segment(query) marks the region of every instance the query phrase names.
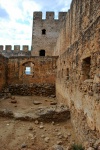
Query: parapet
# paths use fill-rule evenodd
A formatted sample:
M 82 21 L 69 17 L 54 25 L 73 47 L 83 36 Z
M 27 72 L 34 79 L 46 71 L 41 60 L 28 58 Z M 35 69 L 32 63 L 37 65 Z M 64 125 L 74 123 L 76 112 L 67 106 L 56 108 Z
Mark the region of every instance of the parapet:
M 4 51 L 4 46 L 2 45 L 0 45 L 0 54 L 4 55 L 5 57 L 16 56 L 30 56 L 31 55 L 31 51 L 29 50 L 29 46 L 28 45 L 24 45 L 23 44 L 22 49 L 21 51 L 20 45 L 14 45 L 14 49 L 12 51 L 12 46 L 10 45 L 5 45 L 5 49 Z
M 46 19 L 54 19 L 55 18 L 54 15 L 55 15 L 54 12 L 46 12 Z
M 34 12 L 33 15 L 33 19 L 36 20 L 42 20 L 42 16 L 43 16 L 42 12 Z M 53 12 L 46 12 L 46 20 L 51 19 L 49 20 L 53 20 L 56 19 L 57 21 L 56 17 L 55 19 L 55 13 Z M 67 14 L 67 12 L 59 12 L 58 15 L 58 20 L 61 20 L 65 19 L 65 18 Z M 43 18 L 43 20 L 44 20 L 44 19 Z
M 3 50 L 3 45 L 0 45 L 0 52 L 4 51 Z
M 20 50 L 20 45 L 14 45 L 14 50 L 15 52 L 19 52 Z
M 59 17 L 58 15 L 59 20 L 62 20 L 66 18 L 67 12 L 59 12 Z
M 42 12 L 34 12 L 33 15 L 33 19 L 38 19 L 42 20 Z
M 28 52 L 29 48 L 29 46 L 25 45 L 23 45 L 23 50 L 24 52 Z
M 6 45 L 5 48 L 6 52 L 9 52 L 7 53 L 11 52 L 12 48 L 12 46 L 10 45 Z

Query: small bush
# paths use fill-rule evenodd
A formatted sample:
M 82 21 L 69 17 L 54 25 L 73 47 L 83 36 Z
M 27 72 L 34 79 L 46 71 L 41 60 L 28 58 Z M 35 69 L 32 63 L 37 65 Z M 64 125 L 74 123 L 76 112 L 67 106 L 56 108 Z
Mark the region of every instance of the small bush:
M 74 144 L 72 146 L 72 150 L 83 150 L 85 149 L 81 146 L 83 145 Z

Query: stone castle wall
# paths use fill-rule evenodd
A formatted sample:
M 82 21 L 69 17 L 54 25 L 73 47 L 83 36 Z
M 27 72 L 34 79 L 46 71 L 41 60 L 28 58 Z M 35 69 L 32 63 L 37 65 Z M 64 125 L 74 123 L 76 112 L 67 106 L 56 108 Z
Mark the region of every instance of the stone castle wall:
M 59 33 L 60 28 L 61 30 L 62 21 L 64 21 L 66 16 L 67 12 L 59 12 L 59 18 L 57 19 L 54 18 L 54 12 L 46 12 L 46 19 L 42 19 L 42 12 L 34 12 L 33 18 L 33 22 L 32 37 L 32 50 L 31 54 L 35 56 L 39 56 L 40 49 L 41 50 L 45 50 L 45 56 L 52 56 L 54 47 L 56 43 L 57 38 Z M 45 30 L 45 34 L 42 33 L 42 30 Z
M 5 49 L 4 51 L 4 46 L 2 45 L 0 45 L 0 54 L 1 54 L 6 57 L 19 56 L 31 56 L 31 51 L 29 50 L 29 46 L 27 45 L 23 45 L 23 47 L 21 51 L 20 45 L 14 45 L 14 50 L 12 50 L 12 46 L 10 45 L 5 45 Z
M 64 21 L 58 38 L 57 41 L 54 52 L 54 55 L 60 55 L 64 53 L 67 49 L 71 47 L 71 45 L 75 43 L 77 41 L 82 37 L 84 38 L 84 36 L 88 28 L 91 27 L 94 22 L 96 22 L 97 18 L 99 18 L 100 16 L 100 5 L 98 0 L 87 0 L 89 1 L 83 0 L 73 0 L 71 4 L 70 10 L 67 12 L 65 21 Z M 88 34 L 87 41 L 89 37 L 90 36 L 92 36 Z
M 8 61 L 7 66 L 2 63 L 1 65 L 3 69 L 1 77 L 1 81 L 0 89 L 7 83 L 12 94 L 29 95 L 33 94 L 49 96 L 51 92 L 55 93 L 55 82 L 56 84 L 56 94 L 58 102 L 66 104 L 70 109 L 71 113 L 71 117 L 73 125 L 77 134 L 81 140 L 89 140 L 99 138 L 100 128 L 100 4 L 98 0 L 73 0 L 71 6 L 70 10 L 66 13 L 59 13 L 59 19 L 54 19 L 54 12 L 46 12 L 46 19 L 42 19 L 42 12 L 35 12 L 34 14 L 32 36 L 32 50 L 28 51 L 27 45 L 21 52 L 19 46 L 15 46 L 14 51 L 11 51 L 11 46 L 6 46 L 6 50 L 4 52 L 2 46 L 0 46 L 0 51 L 4 56 L 9 57 Z M 31 70 L 31 74 L 29 75 L 25 74 L 25 68 L 30 66 Z M 40 55 L 40 50 L 45 50 L 45 57 L 36 57 Z M 1 57 L 1 62 L 6 58 Z M 8 69 L 4 68 L 8 67 Z M 7 77 L 5 76 L 7 73 Z M 44 30 L 44 32 L 41 31 Z M 35 92 L 38 91 L 38 93 Z
M 89 140 L 93 138 L 95 132 L 95 137 L 99 137 L 100 129 L 100 5 L 97 0 L 88 0 L 90 1 L 82 0 L 73 0 L 69 11 L 67 14 L 66 18 L 66 22 L 63 23 L 63 27 L 61 31 L 57 40 L 57 43 L 55 47 L 54 54 L 60 57 L 57 61 L 57 67 L 56 90 L 56 95 L 59 102 L 59 103 L 63 102 L 64 104 L 68 105 L 71 111 L 72 117 L 72 121 L 75 129 L 77 133 L 82 140 Z
M 0 55 L 0 92 L 5 85 L 6 85 L 7 79 L 7 60 L 4 56 Z
M 9 86 L 10 91 L 12 94 L 27 95 L 32 95 L 34 94 L 39 95 L 43 95 L 47 96 L 50 95 L 54 95 L 55 93 L 55 86 L 56 68 L 56 63 L 57 57 L 38 57 L 34 56 L 28 57 L 24 56 L 20 56 L 18 57 L 10 57 L 8 60 L 8 78 L 7 83 Z M 25 69 L 26 71 L 26 67 L 30 67 L 31 72 L 29 73 L 31 74 L 26 74 Z

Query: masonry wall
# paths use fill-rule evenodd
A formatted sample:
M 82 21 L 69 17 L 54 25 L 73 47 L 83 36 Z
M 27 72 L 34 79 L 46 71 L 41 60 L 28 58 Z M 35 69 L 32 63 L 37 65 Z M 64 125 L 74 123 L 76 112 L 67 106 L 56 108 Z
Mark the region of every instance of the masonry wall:
M 5 58 L 1 55 L 0 56 L 0 92 L 1 92 L 3 87 L 6 85 L 7 75 L 7 59 Z
M 32 38 L 32 53 L 31 51 L 32 56 L 39 56 L 40 54 L 39 55 L 40 50 L 45 50 L 45 56 L 52 56 L 54 47 L 56 43 L 57 38 L 59 33 L 59 31 L 61 28 L 61 24 L 64 19 L 65 21 L 65 17 L 67 13 L 68 12 L 59 12 L 59 16 L 58 19 L 55 19 L 54 14 L 54 12 L 46 12 L 46 19 L 42 19 L 42 12 L 34 12 L 33 17 L 33 21 Z M 45 34 L 42 33 L 42 30 L 45 30 Z
M 29 46 L 27 45 L 23 45 L 22 47 L 22 51 L 20 45 L 14 45 L 14 49 L 12 51 L 12 46 L 10 45 L 5 45 L 5 50 L 3 45 L 0 45 L 0 54 L 2 54 L 4 56 L 10 58 L 8 57 L 17 56 L 30 56 L 31 55 L 31 51 L 29 50 Z
M 98 0 L 73 0 L 71 4 L 70 10 L 67 12 L 65 21 L 63 23 L 62 21 L 62 26 L 63 26 L 61 30 L 58 39 L 57 37 L 57 42 L 55 48 L 54 55 L 60 55 L 64 52 L 74 43 L 80 39 L 80 37 L 83 37 L 84 39 L 84 35 L 87 29 L 91 26 L 92 26 L 93 22 L 95 22 L 100 16 L 100 4 Z M 90 36 L 88 33 L 88 37 Z
M 62 30 L 59 35 L 55 49 L 54 54 L 59 56 L 59 59 L 57 61 L 57 68 L 56 91 L 56 95 L 59 102 L 59 103 L 63 102 L 64 104 L 68 105 L 71 111 L 72 121 L 73 125 L 78 136 L 82 141 L 85 140 L 89 140 L 99 138 L 100 132 L 100 3 L 96 0 L 88 0 L 90 1 L 82 0 L 83 1 L 77 0 L 73 0 L 69 11 L 67 14 L 66 22 L 63 23 L 63 27 Z
M 55 84 L 56 66 L 56 61 L 57 57 L 10 57 L 8 61 L 8 83 L 10 90 L 10 91 L 12 94 L 27 95 L 32 95 L 34 94 L 39 95 L 43 95 L 48 96 L 46 95 L 51 95 L 55 94 Z M 31 72 L 32 73 L 28 74 L 25 73 L 26 67 L 30 67 L 31 68 Z M 19 87 L 21 89 L 18 91 Z M 28 91 L 27 89 L 28 87 Z

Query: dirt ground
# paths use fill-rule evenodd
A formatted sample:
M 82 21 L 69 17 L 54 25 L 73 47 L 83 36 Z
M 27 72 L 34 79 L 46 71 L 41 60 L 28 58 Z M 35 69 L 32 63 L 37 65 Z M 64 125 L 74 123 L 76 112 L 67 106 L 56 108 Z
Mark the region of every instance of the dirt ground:
M 0 117 L 0 150 L 22 150 L 20 149 L 29 150 L 52 150 L 52 146 L 56 144 L 58 144 L 62 145 L 65 150 L 69 146 L 73 143 L 76 142 L 74 143 L 78 142 L 76 137 L 72 126 L 70 120 L 68 120 L 64 122 L 57 123 L 52 121 L 52 122 L 47 123 L 43 123 L 35 121 L 27 121 L 15 120 L 14 118 L 10 118 Z M 15 96 L 15 101 L 16 99 L 17 103 L 11 103 L 11 99 L 1 99 L 0 102 L 0 109 L 5 109 L 12 110 L 13 112 L 26 111 L 24 110 L 30 111 L 31 109 L 35 109 L 34 110 L 39 107 L 50 106 L 51 106 L 50 103 L 56 101 L 56 99 L 52 98 L 43 97 L 33 96 Z M 42 103 L 38 105 L 34 105 L 33 102 L 35 100 L 40 102 Z M 41 127 L 42 124 L 42 129 Z

